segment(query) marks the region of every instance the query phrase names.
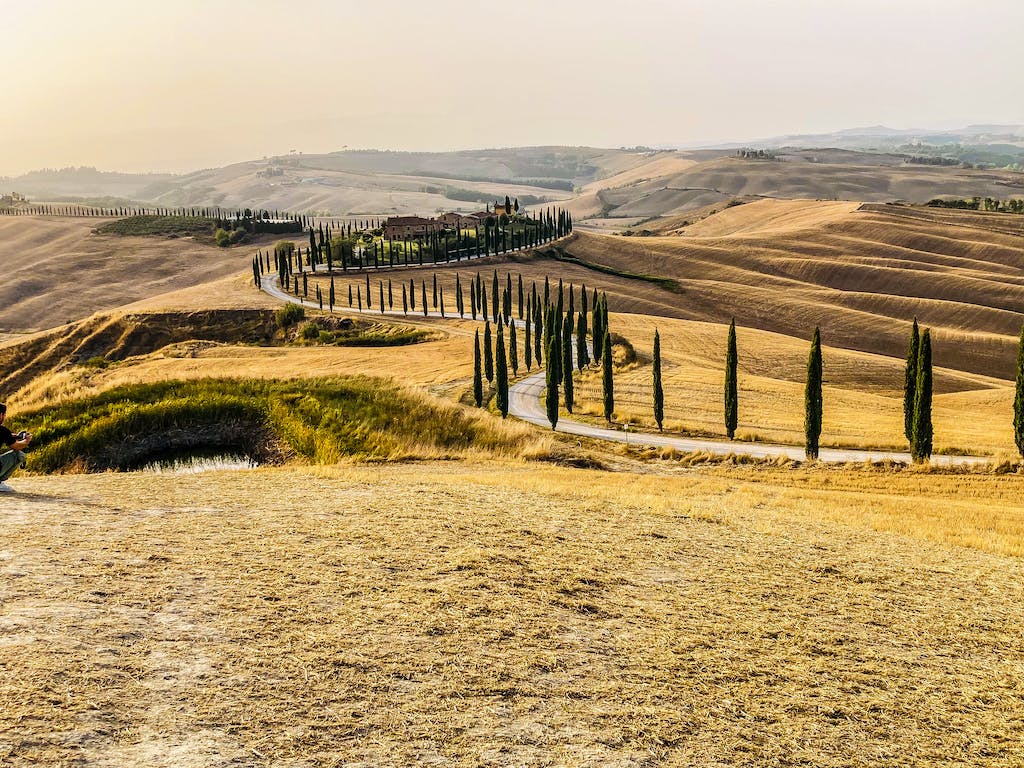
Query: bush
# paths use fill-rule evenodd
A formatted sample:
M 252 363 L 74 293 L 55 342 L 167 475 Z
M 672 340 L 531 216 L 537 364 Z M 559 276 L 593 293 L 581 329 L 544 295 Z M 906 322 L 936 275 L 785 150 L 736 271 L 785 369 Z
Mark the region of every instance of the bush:
M 222 247 L 228 247 L 231 243 L 231 233 L 223 229 L 217 229 L 214 236 L 217 246 Z
M 303 325 L 300 332 L 300 335 L 303 340 L 310 341 L 317 339 L 321 331 L 318 325 L 314 322 L 310 322 Z
M 301 321 L 305 318 L 305 312 L 302 306 L 295 304 L 289 303 L 278 309 L 275 313 L 275 319 L 277 324 L 282 330 L 286 330 L 293 325 Z

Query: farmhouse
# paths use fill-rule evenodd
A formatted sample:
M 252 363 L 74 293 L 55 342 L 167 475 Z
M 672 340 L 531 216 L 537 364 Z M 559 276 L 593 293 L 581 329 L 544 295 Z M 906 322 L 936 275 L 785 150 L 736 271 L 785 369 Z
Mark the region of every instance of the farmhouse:
M 426 235 L 444 228 L 442 222 L 436 219 L 416 216 L 398 216 L 388 218 L 384 224 L 384 238 L 389 239 L 399 239 L 407 237 Z
M 449 212 L 441 215 L 439 219 L 445 229 L 466 228 L 471 228 L 477 226 L 480 222 L 476 215 L 464 215 L 459 213 Z

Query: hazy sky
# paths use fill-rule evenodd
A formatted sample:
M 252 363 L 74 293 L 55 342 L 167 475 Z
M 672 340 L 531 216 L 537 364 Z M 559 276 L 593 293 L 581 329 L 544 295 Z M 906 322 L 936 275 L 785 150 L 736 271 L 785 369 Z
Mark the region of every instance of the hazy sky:
M 40 168 L 90 164 L 106 170 L 186 171 L 296 150 L 310 153 L 365 147 L 427 150 L 552 144 L 608 146 L 726 141 L 881 124 L 893 127 L 954 127 L 971 122 L 1024 123 L 1024 88 L 1019 83 L 1024 6 L 1020 0 L 849 0 L 660 1 L 656 0 L 512 0 L 508 2 L 251 0 L 0 0 L 0 44 L 5 70 L 0 82 L 0 175 Z

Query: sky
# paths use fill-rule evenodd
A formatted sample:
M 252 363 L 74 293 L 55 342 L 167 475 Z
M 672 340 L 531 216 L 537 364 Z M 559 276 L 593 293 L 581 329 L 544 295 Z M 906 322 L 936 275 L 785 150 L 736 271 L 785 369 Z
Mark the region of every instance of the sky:
M 1017 76 L 1024 6 L 1019 0 L 885 0 L 763 0 L 706 2 L 654 0 L 513 0 L 509 2 L 357 0 L 89 0 L 0 0 L 0 43 L 6 72 L 0 79 L 0 176 L 71 165 L 134 172 L 183 172 L 294 151 L 310 153 L 359 148 L 430 151 L 553 144 L 613 147 L 692 145 L 883 124 L 894 128 L 951 128 L 973 123 L 1024 124 L 1024 100 Z

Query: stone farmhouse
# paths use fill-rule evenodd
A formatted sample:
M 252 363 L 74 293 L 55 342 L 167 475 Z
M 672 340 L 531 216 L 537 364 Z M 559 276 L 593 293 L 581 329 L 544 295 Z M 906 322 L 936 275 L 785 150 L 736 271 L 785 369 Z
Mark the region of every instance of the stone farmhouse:
M 420 237 L 445 230 L 466 229 L 482 226 L 485 220 L 494 214 L 486 212 L 480 212 L 469 214 L 464 214 L 449 212 L 435 218 L 426 218 L 418 216 L 405 216 L 389 217 L 383 224 L 383 234 L 386 239 L 402 239 L 408 237 Z

